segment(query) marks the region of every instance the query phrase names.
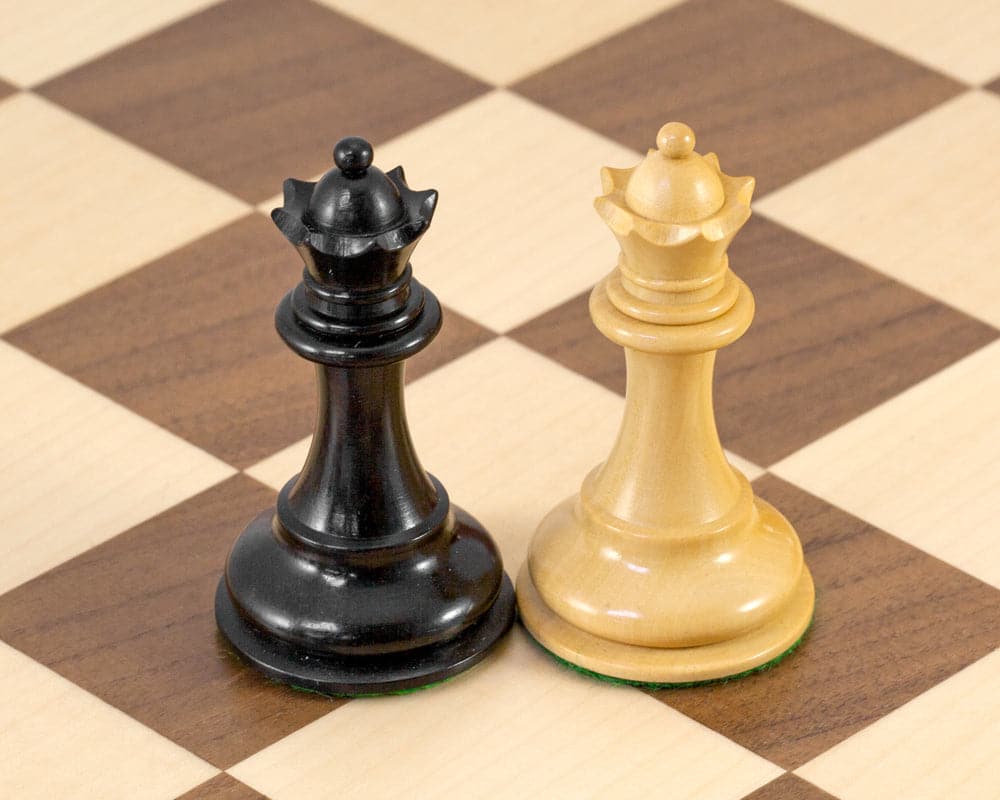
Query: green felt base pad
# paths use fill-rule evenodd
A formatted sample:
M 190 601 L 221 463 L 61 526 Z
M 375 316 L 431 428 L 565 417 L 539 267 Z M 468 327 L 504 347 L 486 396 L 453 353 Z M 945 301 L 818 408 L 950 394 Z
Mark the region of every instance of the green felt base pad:
M 756 667 L 735 674 L 707 680 L 669 683 L 659 682 L 649 682 L 620 678 L 592 671 L 571 662 L 551 652 L 529 634 L 529 638 L 544 652 L 553 659 L 565 667 L 594 679 L 613 684 L 632 686 L 652 690 L 690 688 L 700 686 L 725 683 L 736 680 L 771 669 L 794 652 L 805 640 L 812 627 L 812 619 L 801 636 L 786 650 L 776 657 Z

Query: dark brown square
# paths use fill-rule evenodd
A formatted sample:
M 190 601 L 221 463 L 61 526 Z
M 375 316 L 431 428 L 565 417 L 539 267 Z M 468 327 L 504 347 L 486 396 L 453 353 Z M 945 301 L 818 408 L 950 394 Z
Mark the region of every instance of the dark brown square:
M 309 434 L 313 423 L 315 390 L 312 367 L 286 348 L 274 330 L 273 313 L 280 298 L 301 278 L 301 260 L 264 216 L 254 213 L 8 333 L 4 338 L 107 396 L 238 467 L 244 468 Z M 407 376 L 414 379 L 495 336 L 489 331 L 448 310 L 440 338 L 407 364 Z
M 756 317 L 747 335 L 719 353 L 716 372 L 715 404 L 719 431 L 724 446 L 764 467 L 773 463 L 993 340 L 999 334 L 995 329 L 762 217 L 753 217 L 731 246 L 732 270 L 748 283 L 756 299 Z M 621 349 L 606 341 L 593 327 L 587 309 L 587 295 L 582 295 L 513 331 L 510 336 L 614 390 L 624 393 L 625 369 Z
M 0 638 L 220 769 L 228 767 L 338 707 L 343 701 L 297 692 L 270 682 L 235 659 L 217 632 L 213 612 L 215 591 L 229 548 L 249 519 L 274 502 L 274 493 L 241 474 L 92 549 L 0 597 Z
M 268 800 L 265 796 L 259 793 L 227 774 L 223 773 L 178 797 L 177 800 Z
M 152 152 L 254 203 L 278 193 L 285 177 L 307 178 L 328 168 L 335 139 L 357 133 L 377 143 L 397 135 L 487 90 L 484 84 L 336 12 L 305 0 L 243 0 L 221 3 L 47 82 L 36 91 Z
M 13 86 L 0 79 L 0 99 L 14 93 L 18 90 Z
M 994 92 L 995 93 L 1000 94 L 1000 76 L 999 76 L 988 84 L 985 88 Z
M 768 474 L 754 482 L 757 493 L 777 506 L 796 526 L 818 589 L 814 625 L 798 650 L 769 671 L 730 682 L 688 689 L 653 692 L 653 696 L 788 770 L 801 765 L 1000 646 L 1000 591 Z
M 743 800 L 838 800 L 834 796 L 791 773 L 787 773 L 743 798 Z
M 699 0 L 672 8 L 517 84 L 515 90 L 641 152 L 652 146 L 659 126 L 672 119 L 687 122 L 699 137 L 699 152 L 717 151 L 726 173 L 757 175 L 759 191 L 765 193 L 802 175 L 964 90 L 964 85 L 775 0 Z

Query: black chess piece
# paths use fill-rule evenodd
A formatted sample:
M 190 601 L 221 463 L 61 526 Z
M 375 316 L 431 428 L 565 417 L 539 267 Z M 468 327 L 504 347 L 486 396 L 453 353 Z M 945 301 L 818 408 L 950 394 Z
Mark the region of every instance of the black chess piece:
M 218 627 L 241 656 L 273 679 L 327 693 L 351 695 L 399 691 L 442 680 L 477 663 L 512 625 L 515 597 L 494 542 L 479 522 L 450 502 L 443 485 L 422 469 L 413 448 L 403 407 L 403 360 L 429 345 L 443 320 L 437 298 L 412 277 L 409 258 L 435 211 L 437 191 L 411 191 L 399 166 L 387 174 L 372 166 L 372 147 L 364 140 L 353 136 L 339 142 L 333 152 L 336 166 L 315 183 L 289 179 L 284 184 L 284 206 L 271 212 L 273 220 L 306 262 L 302 282 L 286 295 L 275 312 L 278 332 L 293 351 L 318 365 L 319 411 L 312 447 L 302 471 L 282 488 L 276 506 L 258 515 L 235 541 L 215 597 Z

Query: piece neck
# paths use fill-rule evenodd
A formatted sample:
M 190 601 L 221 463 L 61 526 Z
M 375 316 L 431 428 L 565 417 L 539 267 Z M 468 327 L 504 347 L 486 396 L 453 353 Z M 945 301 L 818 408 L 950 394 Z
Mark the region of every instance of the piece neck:
M 335 292 L 322 288 L 308 277 L 284 297 L 277 309 L 275 318 L 277 330 L 288 346 L 301 357 L 317 363 L 344 367 L 360 365 L 375 366 L 397 362 L 410 357 L 427 346 L 439 330 L 442 322 L 442 312 L 436 297 L 413 278 L 408 265 L 400 278 L 390 286 L 371 292 Z
M 388 284 L 367 289 L 344 288 L 334 289 L 324 285 L 313 277 L 308 269 L 304 269 L 301 287 L 302 295 L 301 310 L 345 326 L 376 325 L 389 331 L 402 326 L 409 321 L 405 316 L 399 321 L 400 313 L 407 308 L 412 278 L 412 267 L 407 264 L 400 276 Z

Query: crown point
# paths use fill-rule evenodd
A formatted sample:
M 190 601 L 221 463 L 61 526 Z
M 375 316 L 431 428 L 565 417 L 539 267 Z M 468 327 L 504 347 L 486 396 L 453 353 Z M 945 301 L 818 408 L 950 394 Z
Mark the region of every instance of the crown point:
M 669 122 L 661 127 L 657 135 L 657 148 L 665 156 L 672 159 L 684 158 L 693 152 L 696 143 L 694 133 L 690 127 L 680 122 Z
M 340 140 L 336 145 L 333 152 L 334 163 L 348 177 L 358 177 L 363 176 L 372 163 L 373 157 L 373 150 L 371 144 L 361 137 L 351 136 Z

